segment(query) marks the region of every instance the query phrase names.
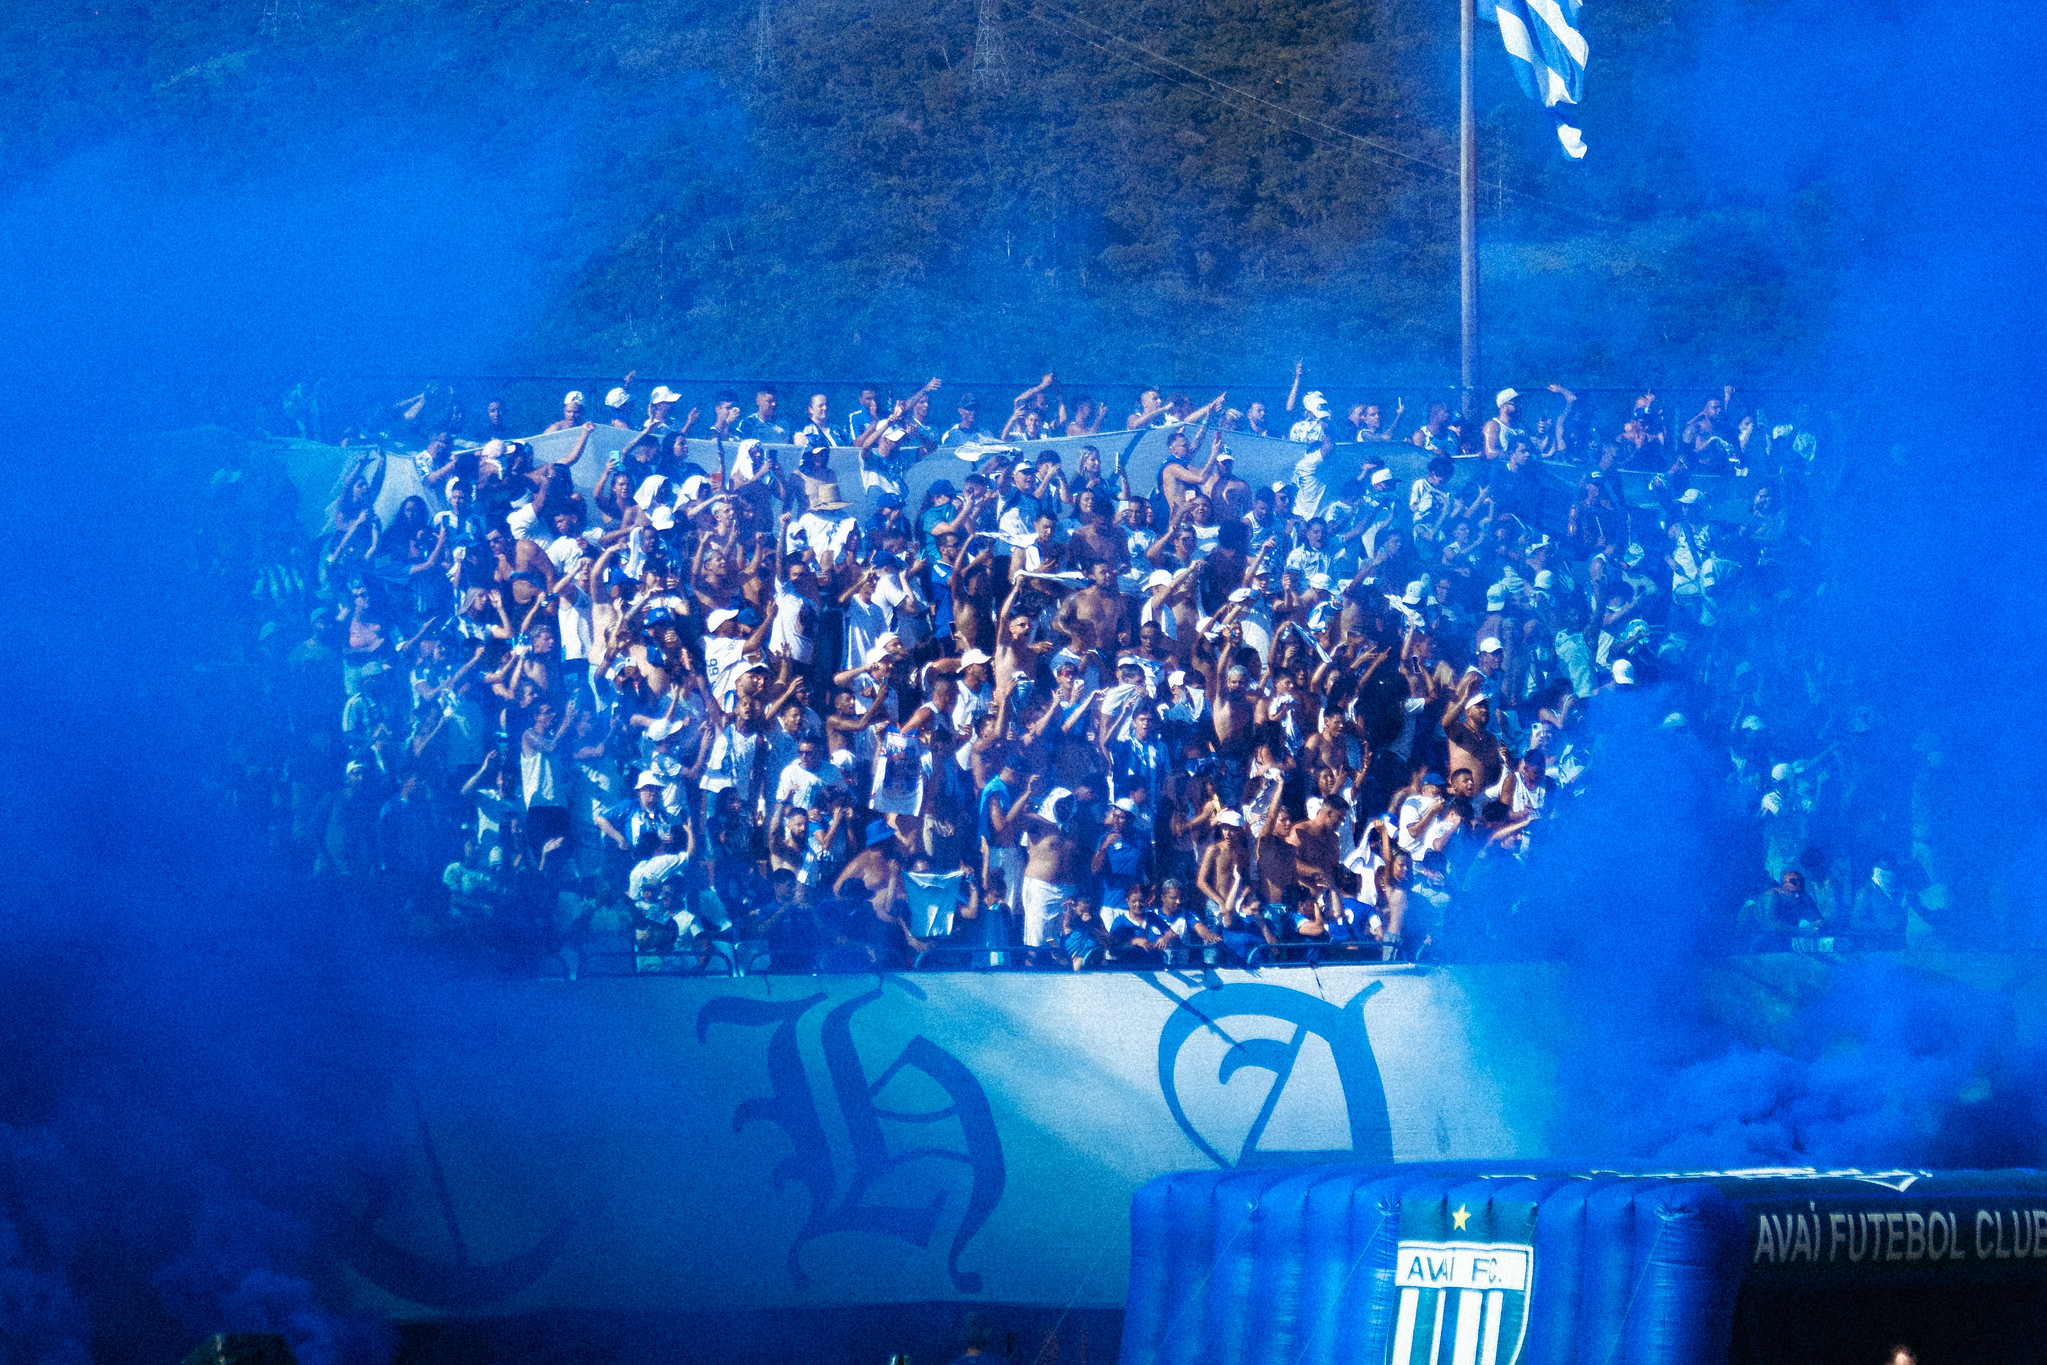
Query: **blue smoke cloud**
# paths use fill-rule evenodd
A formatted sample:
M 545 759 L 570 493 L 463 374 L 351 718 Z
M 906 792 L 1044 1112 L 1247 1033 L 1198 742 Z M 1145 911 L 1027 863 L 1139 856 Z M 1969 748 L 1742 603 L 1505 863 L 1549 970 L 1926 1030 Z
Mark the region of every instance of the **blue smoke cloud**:
M 434 102 L 423 126 L 393 104 L 348 103 L 272 123 L 220 165 L 207 138 L 152 127 L 80 152 L 8 186 L 0 226 L 15 264 L 0 273 L 0 354 L 48 455 L 16 472 L 32 578 L 9 594 L 0 681 L 12 732 L 0 752 L 0 856 L 12 921 L 0 965 L 10 1012 L 0 1091 L 0 1337 L 35 1361 L 168 1360 L 208 1330 L 280 1331 L 318 1365 L 388 1358 L 389 1335 L 336 1313 L 311 1268 L 348 1192 L 334 1173 L 381 1157 L 354 1117 L 392 1078 L 385 1062 L 428 1001 L 446 1036 L 538 1027 L 490 990 L 401 959 L 277 876 L 261 854 L 263 812 L 215 815 L 191 756 L 232 705 L 236 607 L 181 592 L 200 518 L 196 472 L 164 461 L 150 433 L 213 421 L 242 426 L 293 379 L 339 366 L 395 372 L 486 370 L 542 318 L 604 236 L 562 191 L 593 152 L 540 72 L 525 72 L 479 111 Z M 1841 198 L 1831 373 L 1805 377 L 1842 393 L 1850 493 L 1815 530 L 1830 589 L 1789 649 L 1853 664 L 1841 701 L 1870 700 L 1900 729 L 1930 728 L 1948 764 L 1927 798 L 1939 843 L 1966 850 L 1954 886 L 1990 944 L 2041 944 L 2040 841 L 2025 792 L 1983 790 L 1985 771 L 2029 771 L 2040 746 L 2030 524 L 2039 491 L 2027 388 L 2004 382 L 2034 349 L 2042 186 L 2004 160 L 2037 140 L 2036 104 L 1983 42 L 2027 54 L 2023 28 L 1995 7 L 1856 9 L 1797 4 L 1729 20 L 1702 61 L 1687 149 L 1703 188 L 1778 203 L 1822 170 Z M 2015 1047 L 2001 997 L 1874 964 L 1786 982 L 1743 983 L 1712 958 L 1718 919 L 1741 877 L 1707 753 L 1643 715 L 1614 741 L 1608 786 L 1560 846 L 1542 945 L 1576 962 L 1584 1044 L 1562 1059 L 1562 1153 L 1683 1165 L 2038 1161 L 2038 1059 Z M 1182 310 L 1162 303 L 1155 318 L 1088 318 L 1088 329 L 1155 365 Z M 1246 368 L 1289 348 L 1283 307 L 1242 345 Z M 1596 156 L 1627 135 L 1588 120 Z

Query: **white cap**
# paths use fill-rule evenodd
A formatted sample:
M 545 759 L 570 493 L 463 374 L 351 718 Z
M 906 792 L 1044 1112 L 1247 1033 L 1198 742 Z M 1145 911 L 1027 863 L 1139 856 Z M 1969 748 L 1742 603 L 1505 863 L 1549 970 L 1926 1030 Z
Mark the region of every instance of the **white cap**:
M 673 508 L 665 503 L 651 509 L 649 513 L 650 523 L 656 531 L 666 531 L 672 529 L 675 524 L 675 517 Z
M 582 405 L 586 402 L 584 394 L 580 390 L 571 390 L 564 397 L 564 407 Z
M 1232 603 L 1242 603 L 1250 600 L 1253 594 L 1249 587 L 1240 587 L 1235 589 L 1229 594 L 1228 601 Z
M 635 784 L 635 789 L 656 788 L 662 787 L 664 783 L 651 771 L 643 771 L 639 776 Z
M 1615 662 L 1612 666 L 1612 674 L 1614 682 L 1621 685 L 1632 685 L 1635 681 L 1633 664 L 1628 660 L 1623 659 Z
M 1307 581 L 1310 588 L 1319 591 L 1330 591 L 1333 586 L 1333 580 L 1330 575 L 1325 572 L 1316 572 L 1310 574 Z
M 1314 417 L 1320 419 L 1328 417 L 1330 412 L 1324 395 L 1319 391 L 1310 391 L 1301 399 L 1303 408 Z
M 738 619 L 738 610 L 731 609 L 718 609 L 709 613 L 705 620 L 705 632 L 714 632 L 727 623 Z
M 899 642 L 899 636 L 894 632 L 886 632 L 876 637 L 863 663 L 872 664 L 890 656 L 889 645 Z
M 1412 606 L 1420 605 L 1426 601 L 1428 594 L 1428 582 L 1424 579 L 1418 579 L 1408 583 L 1401 599 L 1404 604 Z
M 1233 807 L 1220 812 L 1216 818 L 1216 823 L 1223 826 L 1236 827 L 1240 826 L 1244 823 L 1241 813 Z
M 1173 581 L 1174 575 L 1171 571 L 1164 569 L 1155 569 L 1146 577 L 1145 586 L 1147 590 L 1169 585 Z
M 1518 390 L 1508 387 L 1498 391 L 1495 397 L 1495 403 L 1496 407 L 1504 405 L 1520 396 Z
M 1679 504 L 1690 506 L 1700 501 L 1702 495 L 1697 488 L 1688 488 L 1676 499 Z
M 624 387 L 615 387 L 607 393 L 604 401 L 606 406 L 613 409 L 623 408 L 630 400 L 630 395 Z
M 1544 569 L 1537 572 L 1533 579 L 1533 586 L 1540 591 L 1548 591 L 1554 587 L 1554 574 L 1552 570 Z
M 1185 684 L 1188 676 L 1185 670 L 1176 669 L 1168 673 L 1167 680 L 1169 687 L 1179 687 Z
M 681 395 L 677 392 L 664 386 L 656 386 L 649 398 L 650 403 L 657 403 L 662 402 L 673 403 L 681 401 Z
M 1504 583 L 1496 583 L 1487 588 L 1486 604 L 1488 611 L 1499 611 L 1504 609 L 1507 590 Z
M 991 656 L 984 651 L 977 648 L 970 648 L 961 655 L 959 661 L 962 668 L 985 664 L 992 662 Z
M 1503 646 L 1499 638 L 1489 636 L 1479 642 L 1479 653 L 1494 653 L 1503 652 Z
M 1114 803 L 1114 808 L 1129 813 L 1136 813 L 1138 808 L 1133 798 L 1126 796 L 1117 799 Z
M 1374 471 L 1370 477 L 1370 482 L 1374 487 L 1393 483 L 1394 477 L 1390 468 L 1382 467 Z

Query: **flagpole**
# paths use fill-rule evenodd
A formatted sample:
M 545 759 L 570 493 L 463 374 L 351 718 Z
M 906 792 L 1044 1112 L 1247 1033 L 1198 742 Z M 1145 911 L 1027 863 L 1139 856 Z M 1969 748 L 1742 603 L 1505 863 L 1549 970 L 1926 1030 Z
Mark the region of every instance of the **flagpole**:
M 1466 418 L 1472 417 L 1479 370 L 1478 266 L 1475 226 L 1477 182 L 1477 159 L 1473 109 L 1475 0 L 1460 0 L 1460 93 L 1459 160 L 1461 299 L 1461 411 Z

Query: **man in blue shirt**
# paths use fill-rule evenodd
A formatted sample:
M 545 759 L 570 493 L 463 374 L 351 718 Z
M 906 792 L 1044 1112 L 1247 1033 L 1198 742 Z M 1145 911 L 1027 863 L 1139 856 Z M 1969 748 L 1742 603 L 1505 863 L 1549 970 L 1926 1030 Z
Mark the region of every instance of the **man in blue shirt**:
M 953 448 L 971 441 L 984 439 L 987 434 L 978 425 L 978 400 L 970 395 L 962 398 L 957 406 L 959 420 L 942 435 L 939 443 L 942 448 Z
M 767 444 L 788 444 L 790 439 L 789 428 L 776 420 L 778 399 L 773 386 L 761 385 L 755 395 L 756 413 L 742 419 L 738 424 L 737 433 L 741 438 L 752 438 Z

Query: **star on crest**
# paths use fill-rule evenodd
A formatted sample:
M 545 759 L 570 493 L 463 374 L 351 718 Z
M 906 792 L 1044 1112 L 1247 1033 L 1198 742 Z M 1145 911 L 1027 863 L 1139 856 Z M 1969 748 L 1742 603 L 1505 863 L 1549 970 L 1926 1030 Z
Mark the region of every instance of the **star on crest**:
M 1470 1216 L 1468 1208 L 1461 1204 L 1452 1214 L 1454 1230 L 1466 1230 Z

